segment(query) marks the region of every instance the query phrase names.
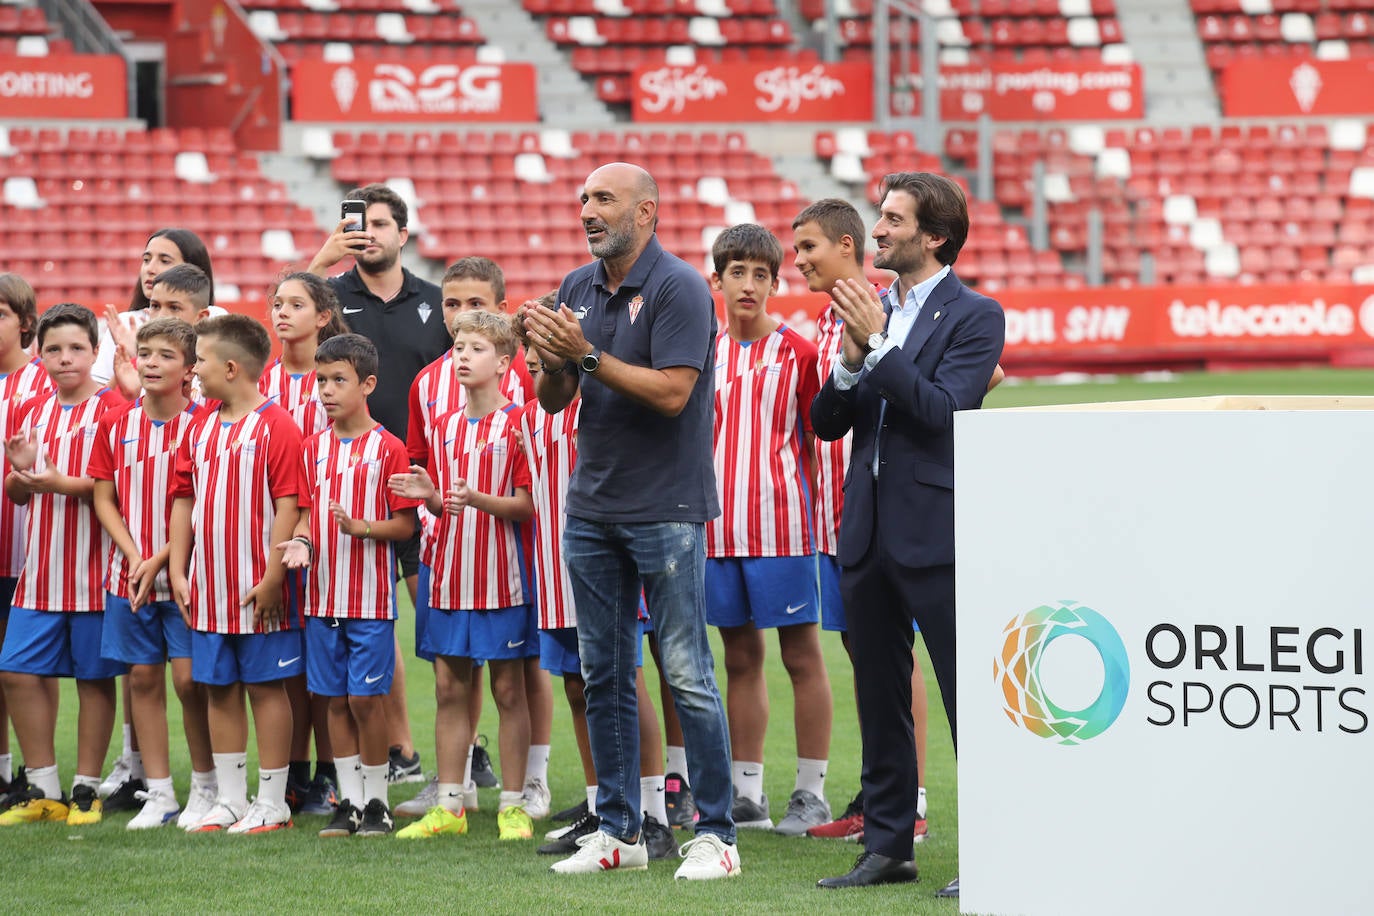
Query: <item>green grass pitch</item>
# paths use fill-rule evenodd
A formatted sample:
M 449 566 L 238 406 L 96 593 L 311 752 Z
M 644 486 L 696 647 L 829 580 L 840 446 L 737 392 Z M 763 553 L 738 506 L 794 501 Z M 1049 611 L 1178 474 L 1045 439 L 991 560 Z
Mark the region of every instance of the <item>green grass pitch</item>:
M 739 843 L 744 874 L 734 881 L 675 885 L 672 863 L 654 863 L 648 872 L 559 878 L 548 871 L 550 860 L 533 852 L 548 823 L 536 824 L 536 841 L 501 844 L 496 839 L 496 790 L 481 791 L 481 811 L 471 816 L 469 836 L 408 843 L 393 839 L 319 840 L 323 817 L 297 817 L 296 829 L 257 837 L 189 836 L 173 828 L 135 833 L 123 829 L 131 814 L 113 814 L 98 826 L 76 829 L 50 824 L 0 829 L 0 856 L 7 878 L 4 910 L 11 912 L 118 911 L 197 913 L 291 912 L 675 913 L 870 912 L 955 913 L 955 902 L 934 900 L 932 892 L 957 874 L 957 784 L 947 726 L 932 682 L 928 791 L 931 838 L 917 849 L 920 885 L 849 892 L 822 892 L 813 887 L 817 878 L 846 871 L 858 851 L 853 845 L 744 832 Z M 1069 385 L 1034 382 L 1004 385 L 989 397 L 987 407 L 1222 394 L 1374 394 L 1374 371 L 1315 369 L 1179 376 L 1153 381 L 1125 378 Z M 835 634 L 822 636 L 836 701 L 827 795 L 838 812 L 857 789 L 860 753 L 849 663 Z M 766 750 L 766 790 L 779 816 L 792 787 L 794 756 L 791 728 L 793 709 L 786 675 L 774 654 L 767 669 L 772 707 Z M 582 781 L 561 686 L 555 682 L 555 724 L 550 776 L 556 809 L 580 799 Z M 414 732 L 427 769 L 433 766 L 433 681 L 427 667 L 409 658 L 407 672 Z M 57 754 L 67 788 L 75 755 L 75 693 L 70 682 L 63 683 Z M 185 799 L 189 764 L 178 740 L 179 712 L 171 709 L 173 765 L 180 797 Z M 495 709 L 488 699 L 480 730 L 495 739 Z M 393 787 L 392 805 L 413 795 L 420 785 Z M 411 645 L 410 615 L 403 609 L 402 642 Z

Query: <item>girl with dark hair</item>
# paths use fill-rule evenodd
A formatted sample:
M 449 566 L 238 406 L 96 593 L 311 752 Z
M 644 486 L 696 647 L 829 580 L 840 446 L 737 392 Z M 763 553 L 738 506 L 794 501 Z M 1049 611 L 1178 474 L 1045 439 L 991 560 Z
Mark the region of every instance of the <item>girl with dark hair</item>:
M 148 318 L 149 296 L 158 275 L 169 268 L 184 263 L 192 264 L 204 271 L 211 281 L 210 315 L 221 314 L 222 310 L 214 309 L 213 275 L 209 253 L 203 241 L 191 230 L 180 228 L 163 228 L 152 234 L 146 243 L 128 310 L 120 314 L 113 306 L 106 306 L 96 362 L 92 369 L 92 377 L 104 384 L 114 378 L 114 359 L 116 345 L 122 345 L 131 358 L 136 350 L 135 332 Z

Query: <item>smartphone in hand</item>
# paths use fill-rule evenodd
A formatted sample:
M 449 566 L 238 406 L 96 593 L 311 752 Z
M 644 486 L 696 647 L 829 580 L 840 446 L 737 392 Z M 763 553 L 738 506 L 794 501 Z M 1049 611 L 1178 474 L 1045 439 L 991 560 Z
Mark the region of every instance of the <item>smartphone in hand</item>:
M 341 205 L 341 219 L 348 221 L 344 231 L 365 231 L 367 203 L 361 200 L 349 199 L 343 201 Z

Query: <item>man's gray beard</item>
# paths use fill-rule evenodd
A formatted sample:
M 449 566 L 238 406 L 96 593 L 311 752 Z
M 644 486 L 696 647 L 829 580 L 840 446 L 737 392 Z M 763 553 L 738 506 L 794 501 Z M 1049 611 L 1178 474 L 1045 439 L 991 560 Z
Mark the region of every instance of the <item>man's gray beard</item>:
M 633 250 L 635 242 L 634 235 L 613 233 L 608 231 L 605 238 L 598 243 L 589 243 L 589 251 L 593 256 L 603 259 L 614 259 L 625 255 Z

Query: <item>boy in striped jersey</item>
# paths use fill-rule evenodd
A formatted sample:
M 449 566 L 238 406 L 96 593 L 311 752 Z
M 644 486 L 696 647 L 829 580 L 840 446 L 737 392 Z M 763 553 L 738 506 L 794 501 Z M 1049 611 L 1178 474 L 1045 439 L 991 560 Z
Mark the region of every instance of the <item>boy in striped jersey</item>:
M 301 435 L 289 413 L 260 394 L 257 384 L 272 349 L 266 328 L 247 316 L 228 314 L 198 324 L 196 372 L 206 398 L 219 400 L 221 406 L 193 421 L 179 448 L 172 490 L 169 570 L 173 594 L 191 628 L 192 678 L 208 686 L 209 724 L 219 795 L 209 813 L 190 829 L 195 832 L 223 830 L 237 834 L 255 834 L 291 826 L 285 798 L 293 716 L 283 680 L 304 671 L 300 611 L 292 605 L 279 545 L 291 537 L 297 521 Z M 247 718 L 243 703 L 243 686 L 252 702 L 260 769 L 258 796 L 248 805 L 246 772 Z
M 33 342 L 36 323 L 36 297 L 31 285 L 16 273 L 0 274 L 0 430 L 9 431 L 10 417 L 25 401 L 51 390 L 51 380 L 41 361 L 30 354 L 28 349 Z M 23 539 L 27 509 L 7 497 L 0 497 L 0 645 L 3 641 L 15 584 L 24 564 Z M 7 791 L 14 776 L 9 741 L 9 714 L 0 690 L 0 791 Z M 10 472 L 7 458 L 0 457 L 4 465 L 0 477 Z M 6 795 L 0 805 L 9 802 Z
M 379 361 L 374 343 L 360 335 L 342 334 L 323 342 L 315 354 L 318 398 L 333 425 L 305 440 L 301 462 L 300 517 L 293 540 L 280 545 L 288 568 L 308 569 L 306 604 L 307 681 L 312 694 L 328 698 L 330 738 L 339 779 L 339 804 L 320 837 L 373 836 L 391 833 L 393 824 L 387 798 L 389 736 L 385 700 L 391 688 L 395 659 L 395 543 L 414 533 L 416 501 L 392 493 L 386 484 L 392 475 L 406 473 L 409 465 L 403 444 L 370 416 L 366 399 L 375 387 Z
M 127 829 L 160 827 L 182 812 L 177 824 L 185 828 L 207 814 L 217 794 L 204 688 L 192 682 L 189 631 L 173 599 L 167 573 L 169 495 L 176 453 L 189 425 L 206 409 L 194 405 L 185 394 L 195 357 L 195 328 L 178 318 L 155 318 L 139 328 L 136 336 L 141 398 L 100 418 L 88 474 L 95 480 L 94 506 L 101 523 L 114 545 L 109 557 L 102 654 L 129 665 L 130 707 L 147 784 L 146 801 Z M 185 812 L 178 805 L 170 770 L 165 663 L 171 661 L 173 686 L 181 703 L 184 730 L 192 764 L 192 787 Z
M 428 464 L 428 432 L 437 418 L 465 407 L 467 390 L 460 384 L 451 349 L 428 366 L 414 380 L 409 395 L 407 446 L 412 462 L 422 467 Z M 499 265 L 487 257 L 471 256 L 458 259 L 448 267 L 441 282 L 443 317 L 452 334 L 452 321 L 464 311 L 483 311 L 505 316 L 507 307 L 505 276 Z M 527 643 L 526 688 L 534 745 L 530 751 L 525 782 L 527 809 L 533 818 L 548 814 L 547 768 L 552 715 L 551 683 L 539 668 L 538 644 Z M 430 570 L 424 561 L 432 535 L 434 520 L 422 507 L 421 559 L 416 590 L 416 655 L 432 663 L 433 656 L 423 647 L 428 623 Z M 492 787 L 498 784 L 485 749 L 476 743 L 469 749 L 464 778 L 466 808 L 476 810 L 478 786 Z M 501 393 L 519 408 L 533 399 L 533 381 L 524 361 L 516 357 L 500 379 Z M 432 782 L 416 798 L 397 807 L 397 814 L 420 817 L 433 805 L 438 782 Z M 482 664 L 473 665 L 469 714 L 475 736 L 482 711 Z M 406 763 L 403 749 L 393 748 L 393 767 Z
M 727 702 L 736 793 L 733 814 L 737 828 L 773 828 L 763 787 L 763 748 L 769 708 L 764 678 L 765 628 L 776 629 L 783 662 L 794 690 L 797 769 L 795 787 L 777 831 L 792 836 L 831 819 L 824 792 L 832 716 L 830 686 L 819 643 L 820 608 L 810 516 L 810 495 L 814 490 L 814 440 L 808 414 L 818 386 L 816 346 L 766 312 L 768 298 L 777 288 L 783 248 L 775 237 L 761 226 L 746 224 L 728 228 L 713 244 L 713 287 L 724 295 L 727 324 L 717 337 L 715 365 L 715 468 L 723 514 L 706 525 L 707 622 L 721 629 L 727 675 Z
M 466 407 L 436 419 L 429 430 L 429 469 L 413 464 L 408 473 L 391 478 L 393 491 L 422 501 L 437 520 L 426 560 L 431 570 L 430 619 L 426 639 L 436 658 L 436 754 L 438 765 L 437 803 L 421 820 L 398 833 L 400 838 L 428 838 L 443 833 L 467 832 L 462 785 L 463 757 L 473 738 L 468 703 L 473 659 L 487 661 L 500 719 L 499 738 L 503 783 L 497 815 L 501 839 L 531 838 L 532 824 L 519 789 L 525 774 L 530 732 L 524 680 L 524 661 L 529 643 L 537 641 L 537 621 L 527 600 L 518 526 L 533 517 L 529 472 L 518 438 L 520 410 L 501 392 L 500 383 L 517 351 L 517 338 L 510 319 L 484 311 L 464 311 L 453 320 L 455 372 L 466 393 Z
M 38 320 L 36 333 L 40 357 L 55 389 L 27 402 L 11 417 L 5 447 L 12 469 L 5 478 L 5 492 L 14 502 L 30 506 L 25 531 L 26 560 L 17 584 L 0 661 L 5 693 L 27 768 L 28 784 L 19 803 L 0 815 L 0 826 L 60 819 L 77 826 L 100 822 L 103 805 L 96 794 L 114 720 L 115 678 L 125 667 L 101 657 L 100 644 L 104 615 L 103 576 L 110 545 L 95 515 L 91 500 L 94 484 L 85 474 L 98 423 L 104 413 L 125 403 L 119 394 L 90 378 L 99 337 L 96 315 L 78 304 L 60 304 L 46 311 Z M 47 679 L 74 676 L 78 693 L 77 764 L 70 809 L 59 785 L 54 743 L 58 699 Z

